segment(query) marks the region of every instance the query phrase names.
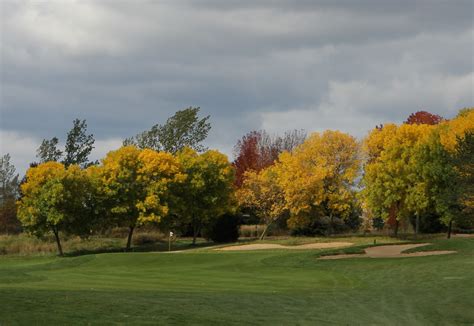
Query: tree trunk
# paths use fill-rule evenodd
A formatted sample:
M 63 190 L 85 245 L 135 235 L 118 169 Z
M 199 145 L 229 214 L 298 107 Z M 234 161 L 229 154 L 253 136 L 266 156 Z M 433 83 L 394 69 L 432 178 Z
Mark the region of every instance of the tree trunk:
M 415 227 L 415 238 L 416 240 L 419 232 L 419 227 L 420 221 L 419 214 L 416 214 Z
M 129 251 L 131 249 L 132 235 L 133 237 L 134 228 L 135 227 L 131 226 L 129 228 L 129 233 L 128 235 L 126 247 L 126 251 Z
M 194 216 L 193 217 L 193 238 L 192 245 L 196 245 L 196 241 L 199 230 L 198 225 L 196 224 L 198 224 Z
M 331 211 L 329 218 L 330 216 L 330 235 L 333 235 L 334 234 L 334 230 L 333 215 Z
M 59 230 L 58 232 L 57 227 L 53 227 L 53 233 L 54 233 L 57 245 L 59 254 L 59 256 L 63 256 L 63 252 L 62 247 L 60 241 L 59 234 Z
M 394 237 L 398 237 L 399 222 L 398 218 L 398 214 L 400 210 L 400 201 L 399 201 L 396 203 L 394 215 L 395 217 L 395 222 Z
M 451 238 L 452 226 L 453 220 L 451 219 L 449 223 L 448 228 L 447 239 L 450 239 Z
M 398 218 L 395 223 L 394 236 L 397 237 L 398 235 L 399 223 Z
M 272 222 L 268 224 L 267 224 L 264 229 L 262 233 L 259 238 L 259 240 L 263 240 L 269 228 L 272 223 Z

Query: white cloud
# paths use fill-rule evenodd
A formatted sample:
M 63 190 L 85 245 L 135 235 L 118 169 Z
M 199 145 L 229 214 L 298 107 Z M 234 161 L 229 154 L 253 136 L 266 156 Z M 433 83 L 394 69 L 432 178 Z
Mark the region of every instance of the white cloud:
M 11 162 L 15 167 L 17 172 L 21 175 L 25 172 L 29 165 L 29 163 L 35 160 L 36 149 L 39 145 L 41 141 L 33 137 L 17 132 L 0 130 L 0 151 L 1 155 L 10 154 L 11 158 Z
M 100 159 L 105 157 L 105 156 L 109 151 L 119 149 L 122 145 L 122 139 L 114 138 L 110 138 L 112 139 L 100 139 L 95 141 L 94 145 L 94 149 L 91 155 L 90 159 L 93 160 L 100 160 Z
M 238 138 L 250 130 L 262 128 L 278 131 L 292 128 L 314 130 L 333 128 L 361 135 L 374 125 L 387 121 L 401 121 L 411 112 L 422 109 L 451 117 L 460 107 L 473 105 L 473 38 L 472 1 L 458 0 L 455 6 L 444 2 L 418 1 L 414 4 L 410 1 L 249 1 L 116 1 L 70 0 L 58 1 L 1 1 L 1 96 L 0 101 L 2 117 L 0 128 L 15 134 L 17 139 L 38 144 L 40 139 L 65 134 L 65 129 L 74 118 L 86 119 L 91 131 L 104 145 L 97 143 L 99 155 L 123 139 L 164 121 L 177 110 L 190 106 L 201 106 L 203 115 L 210 114 L 213 125 L 207 144 L 229 153 Z M 34 159 L 35 145 L 31 154 L 27 161 Z
M 298 129 L 303 128 L 309 131 L 322 131 L 328 129 L 339 129 L 361 138 L 368 130 L 383 122 L 402 122 L 410 113 L 425 109 L 431 106 L 442 106 L 448 114 L 447 118 L 454 116 L 459 108 L 468 106 L 474 102 L 474 72 L 461 76 L 428 76 L 402 81 L 397 79 L 387 84 L 373 84 L 366 81 L 330 82 L 328 94 L 323 102 L 307 108 L 298 108 L 283 112 L 270 112 L 262 113 L 262 128 L 274 132 L 281 132 L 286 129 Z

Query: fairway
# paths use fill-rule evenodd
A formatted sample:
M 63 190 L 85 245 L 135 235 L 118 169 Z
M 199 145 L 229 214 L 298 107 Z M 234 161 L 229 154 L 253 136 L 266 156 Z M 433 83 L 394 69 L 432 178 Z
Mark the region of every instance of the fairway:
M 322 250 L 285 251 L 279 250 L 236 252 L 222 252 L 202 249 L 194 252 L 166 253 L 123 253 L 88 255 L 73 258 L 33 257 L 23 258 L 17 257 L 1 258 L 0 265 L 0 324 L 109 324 L 118 323 L 194 325 L 199 324 L 228 324 L 310 325 L 321 324 L 389 324 L 423 325 L 474 324 L 474 279 L 472 271 L 474 267 L 474 239 L 459 239 L 433 240 L 434 244 L 422 250 L 442 249 L 459 251 L 453 255 L 389 259 L 374 259 L 366 258 L 331 261 L 316 260 Z

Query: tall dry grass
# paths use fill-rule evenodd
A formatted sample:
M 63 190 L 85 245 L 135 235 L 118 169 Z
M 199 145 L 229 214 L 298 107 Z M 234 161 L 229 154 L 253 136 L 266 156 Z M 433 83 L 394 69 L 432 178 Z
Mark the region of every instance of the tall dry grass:
M 0 235 L 0 255 L 52 255 L 57 253 L 57 246 L 53 236 L 46 236 L 40 239 L 34 236 L 26 234 L 19 234 L 17 235 Z M 65 253 L 70 253 L 84 251 L 115 251 L 123 249 L 126 243 L 126 238 L 128 233 L 123 230 L 115 230 L 111 234 L 107 235 L 95 236 L 85 239 L 78 237 L 73 237 L 61 236 L 61 244 Z M 163 234 L 157 231 L 143 231 L 139 229 L 134 233 L 133 240 L 133 246 L 148 246 L 163 242 L 166 240 Z

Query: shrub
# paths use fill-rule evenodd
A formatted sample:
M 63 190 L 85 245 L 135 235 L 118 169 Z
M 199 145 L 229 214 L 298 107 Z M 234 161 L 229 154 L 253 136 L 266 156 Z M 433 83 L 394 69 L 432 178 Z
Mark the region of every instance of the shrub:
M 291 235 L 298 236 L 327 236 L 333 234 L 342 233 L 348 231 L 350 228 L 344 221 L 343 219 L 337 217 L 321 216 L 323 217 L 316 218 L 312 220 L 308 223 L 297 228 L 293 228 L 291 231 Z
M 133 240 L 133 244 L 138 246 L 143 245 L 151 245 L 156 243 L 162 241 L 163 237 L 163 235 L 158 233 L 140 233 L 136 234 Z
M 17 218 L 16 213 L 16 205 L 15 200 L 6 200 L 0 207 L 0 234 L 17 234 L 21 232 L 21 224 Z
M 240 232 L 239 232 L 241 237 L 258 237 L 263 231 L 265 227 L 265 225 L 259 225 L 253 224 L 255 225 L 241 225 L 240 228 Z
M 380 217 L 377 217 L 372 219 L 372 224 L 373 228 L 379 231 L 383 230 L 385 224 L 384 220 Z
M 221 216 L 214 221 L 203 231 L 203 235 L 214 242 L 218 243 L 233 242 L 237 240 L 239 236 L 239 232 L 240 218 L 237 216 L 229 214 L 226 214 Z

